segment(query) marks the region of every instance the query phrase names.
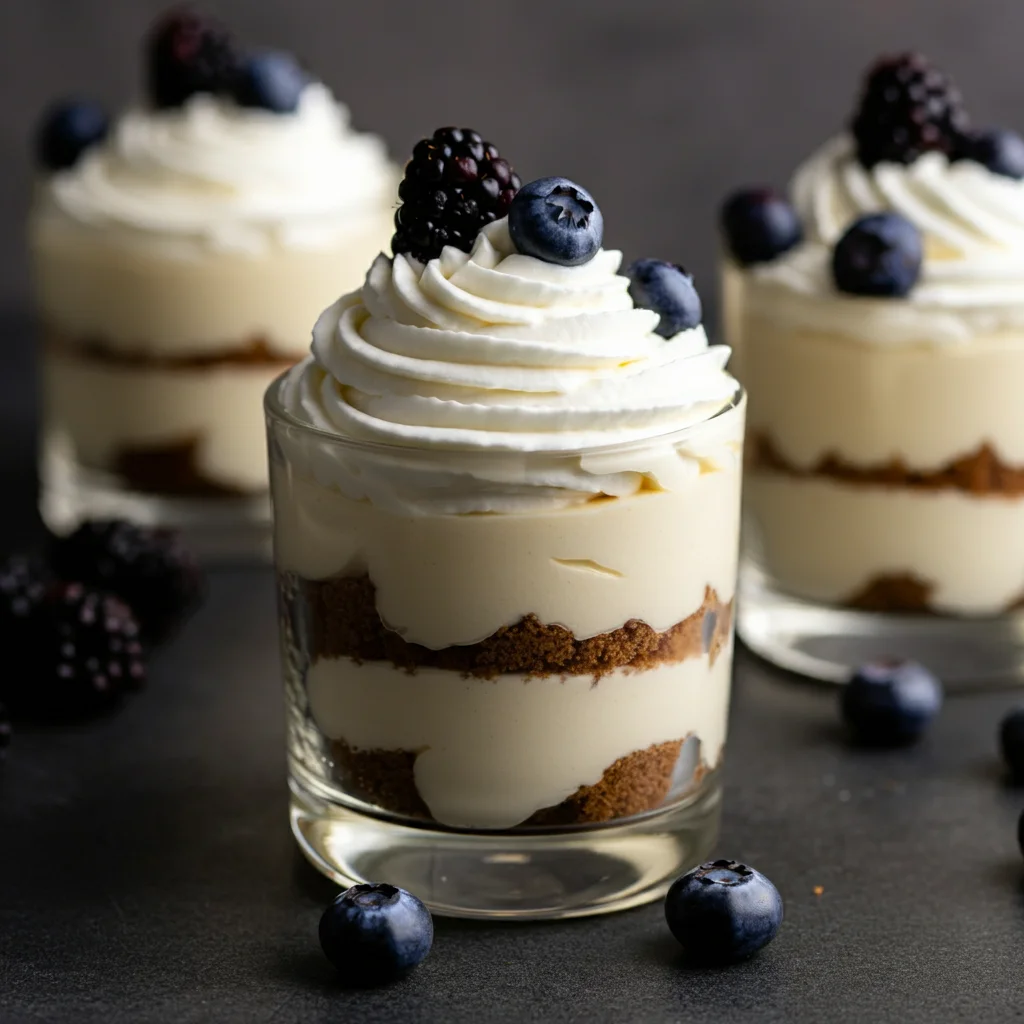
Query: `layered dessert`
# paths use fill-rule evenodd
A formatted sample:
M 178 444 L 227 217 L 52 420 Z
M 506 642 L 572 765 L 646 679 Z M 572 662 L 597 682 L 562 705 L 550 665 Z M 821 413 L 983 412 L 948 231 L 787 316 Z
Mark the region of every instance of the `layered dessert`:
M 797 171 L 790 190 L 792 203 L 759 189 L 732 197 L 722 216 L 732 272 L 742 280 L 737 332 L 742 352 L 740 377 L 750 392 L 747 495 L 752 557 L 776 589 L 819 602 L 870 610 L 989 616 L 1015 608 L 1024 600 L 1024 414 L 1017 394 L 1024 375 L 1024 141 L 1011 131 L 971 128 L 959 95 L 945 75 L 916 54 L 881 59 L 870 71 L 849 130 L 826 144 Z
M 396 175 L 378 138 L 353 131 L 345 108 L 287 54 L 242 52 L 223 28 L 189 10 L 174 10 L 157 23 L 146 43 L 147 101 L 108 124 L 101 110 L 82 102 L 54 106 L 40 128 L 37 153 L 40 169 L 29 233 L 43 344 L 46 451 L 135 492 L 182 496 L 244 495 L 265 491 L 267 483 L 260 401 L 268 383 L 308 350 L 309 322 L 341 288 L 359 282 L 368 261 L 388 243 Z
M 729 350 L 708 345 L 691 276 L 671 264 L 645 259 L 620 275 L 621 253 L 601 247 L 603 222 L 593 196 L 566 179 L 545 178 L 524 187 L 495 149 L 470 130 L 444 129 L 418 144 L 402 185 L 393 258 L 376 257 L 361 288 L 339 299 L 316 321 L 311 355 L 272 388 L 268 398 L 276 558 L 280 582 L 293 782 L 307 792 L 366 812 L 466 830 L 561 827 L 615 821 L 654 811 L 688 797 L 722 760 L 729 697 L 744 407 L 737 383 L 724 369 Z

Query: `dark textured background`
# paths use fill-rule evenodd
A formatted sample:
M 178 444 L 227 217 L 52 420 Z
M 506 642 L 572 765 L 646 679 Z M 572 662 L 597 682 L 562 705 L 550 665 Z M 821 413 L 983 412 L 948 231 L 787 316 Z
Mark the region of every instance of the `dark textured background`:
M 1013 832 L 1024 795 L 1003 785 L 993 754 L 995 727 L 1009 694 L 956 698 L 921 749 L 891 754 L 852 753 L 838 740 L 831 692 L 778 679 L 744 657 L 739 665 L 721 853 L 747 859 L 773 877 L 786 899 L 787 921 L 777 941 L 757 959 L 727 971 L 692 971 L 679 963 L 656 906 L 593 921 L 516 927 L 439 922 L 435 950 L 416 975 L 387 991 L 351 994 L 337 989 L 314 941 L 317 916 L 333 890 L 298 858 L 286 826 L 282 728 L 270 574 L 235 572 L 216 576 L 209 603 L 186 632 L 154 661 L 152 686 L 117 716 L 73 730 L 22 732 L 0 776 L 0 1023 L 337 1022 L 404 1024 L 695 1022 L 706 1024 L 861 1022 L 1019 1021 L 1024 1005 L 1024 875 Z M 793 164 L 845 118 L 860 68 L 878 49 L 916 45 L 955 70 L 979 121 L 1022 125 L 1024 5 L 1008 2 L 736 0 L 484 4 L 237 0 L 219 7 L 252 41 L 295 47 L 400 156 L 423 131 L 452 120 L 477 126 L 506 149 L 526 176 L 563 172 L 591 188 L 605 209 L 610 244 L 690 262 L 710 291 L 714 203 L 727 186 L 748 179 L 783 181 Z M 110 0 L 4 0 L 0 5 L 0 156 L 9 179 L 0 196 L 0 303 L 15 310 L 0 314 L 0 527 L 7 547 L 36 532 L 32 511 L 30 333 L 19 307 L 27 290 L 19 229 L 30 184 L 25 145 L 35 111 L 53 94 L 83 89 L 115 105 L 131 94 L 138 79 L 137 38 L 157 4 Z
M 526 179 L 559 173 L 574 178 L 594 192 L 606 215 L 606 240 L 632 257 L 654 254 L 689 264 L 708 299 L 713 289 L 714 210 L 725 189 L 753 179 L 784 183 L 795 163 L 846 121 L 863 67 L 881 50 L 919 47 L 955 74 L 978 121 L 1024 127 L 1023 4 L 1010 0 L 485 0 L 219 0 L 214 7 L 251 43 L 292 48 L 351 106 L 356 124 L 379 132 L 403 162 L 417 139 L 443 123 L 475 126 L 507 153 Z M 2 0 L 0 11 L 0 159 L 10 178 L 0 195 L 0 297 L 23 294 L 27 285 L 18 231 L 29 189 L 27 143 L 35 115 L 54 95 L 87 93 L 117 108 L 139 92 L 139 39 L 162 0 Z

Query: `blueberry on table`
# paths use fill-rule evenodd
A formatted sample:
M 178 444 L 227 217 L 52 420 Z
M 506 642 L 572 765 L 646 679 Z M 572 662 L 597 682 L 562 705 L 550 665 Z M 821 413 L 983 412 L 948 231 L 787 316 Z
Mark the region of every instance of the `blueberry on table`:
M 254 55 L 244 63 L 238 75 L 234 90 L 234 97 L 239 106 L 259 108 L 278 113 L 292 113 L 297 110 L 302 93 L 310 78 L 291 54 L 280 52 L 267 52 Z
M 1001 754 L 1014 780 L 1019 781 L 1024 781 L 1024 706 L 1018 706 L 1009 712 L 1003 719 L 1000 726 L 999 738 Z
M 905 745 L 917 740 L 940 711 L 943 701 L 942 686 L 934 674 L 917 662 L 907 661 L 875 661 L 860 666 L 840 691 L 840 706 L 842 718 L 857 741 L 866 745 L 888 747 Z
M 835 285 L 841 291 L 854 295 L 884 297 L 904 297 L 910 292 L 920 277 L 923 258 L 923 245 L 920 231 L 908 220 L 899 214 L 886 212 L 866 215 L 855 221 L 838 241 L 833 252 L 832 269 Z
M 103 141 L 109 130 L 109 119 L 105 111 L 97 104 L 85 101 L 70 100 L 57 103 L 50 107 L 41 120 L 36 134 L 36 157 L 39 164 L 48 171 L 60 171 L 74 166 L 86 151 Z
M 564 177 L 548 177 L 529 182 L 520 189 L 512 201 L 508 214 L 511 239 L 519 252 L 547 262 L 565 266 L 578 266 L 591 260 L 600 248 L 603 240 L 603 215 L 589 192 Z
M 776 887 L 762 874 L 749 866 L 735 861 L 721 859 L 705 863 L 676 880 L 670 888 L 665 901 L 665 914 L 670 930 L 692 961 L 713 965 L 724 965 L 747 958 L 765 946 L 776 936 L 783 919 L 783 901 Z
M 797 212 L 787 199 L 771 188 L 761 187 L 741 190 L 734 193 L 723 204 L 720 217 L 721 226 L 727 249 L 739 264 L 746 266 L 772 261 L 801 242 L 803 235 L 802 226 Z
M 969 133 L 963 136 L 957 147 L 956 158 L 969 160 L 979 163 L 995 174 L 1019 180 L 1024 178 L 1024 138 L 1014 131 L 1002 129 L 987 129 Z
M 407 891 L 386 883 L 357 884 L 341 893 L 325 910 L 319 923 L 319 938 L 323 952 L 347 983 L 355 985 L 380 984 L 399 977 L 418 965 L 430 951 L 433 938 L 433 925 L 430 913 L 420 900 Z
M 670 338 L 683 331 L 697 327 L 702 322 L 702 305 L 691 275 L 683 267 L 657 259 L 642 259 L 633 263 L 626 273 L 630 280 L 629 293 L 636 307 L 657 311 L 661 318 L 655 330 L 661 337 Z

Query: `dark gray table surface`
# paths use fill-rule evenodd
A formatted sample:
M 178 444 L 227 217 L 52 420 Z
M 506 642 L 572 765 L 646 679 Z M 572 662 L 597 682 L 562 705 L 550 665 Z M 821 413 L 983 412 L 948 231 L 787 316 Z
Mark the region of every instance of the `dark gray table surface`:
M 998 1021 L 1019 1019 L 1024 1001 L 1024 864 L 1016 847 L 1015 826 L 1024 795 L 1005 786 L 994 753 L 995 728 L 1012 695 L 984 694 L 952 699 L 928 739 L 916 749 L 894 753 L 857 753 L 841 742 L 832 691 L 777 676 L 744 655 L 739 658 L 727 763 L 724 825 L 718 853 L 750 861 L 776 881 L 786 901 L 786 922 L 776 942 L 751 962 L 725 970 L 693 970 L 681 963 L 657 905 L 612 916 L 565 923 L 508 925 L 438 921 L 435 949 L 416 974 L 386 990 L 350 993 L 338 988 L 315 940 L 319 913 L 335 891 L 297 853 L 287 826 L 283 728 L 271 574 L 266 569 L 215 573 L 207 604 L 181 635 L 154 659 L 149 687 L 114 716 L 73 728 L 21 730 L 0 773 L 0 1022 L 154 1022 L 351 1022 L 467 1024 L 482 1022 L 874 1022 Z M 31 395 L 24 317 L 1 316 L 0 353 L 0 519 L 9 545 L 29 541 L 39 531 L 32 512 Z
M 283 732 L 269 572 L 218 573 L 205 609 L 153 663 L 150 687 L 116 716 L 75 729 L 21 732 L 0 774 L 0 1021 L 169 1022 L 634 1022 L 996 1022 L 1019 1019 L 1024 1005 L 1024 868 L 1013 834 L 1024 795 L 1004 786 L 994 756 L 994 730 L 1010 694 L 957 697 L 920 749 L 892 754 L 853 753 L 839 741 L 831 692 L 781 679 L 744 657 L 739 658 L 720 853 L 746 859 L 774 878 L 786 900 L 787 920 L 777 941 L 752 962 L 724 971 L 693 971 L 680 963 L 657 906 L 584 922 L 511 926 L 439 922 L 435 950 L 414 976 L 382 992 L 339 991 L 316 945 L 316 919 L 334 890 L 300 859 L 287 830 Z M 605 210 L 609 241 L 628 253 L 682 259 L 695 269 L 713 319 L 713 209 L 725 189 L 748 178 L 783 182 L 797 161 L 845 120 L 862 66 L 881 49 L 914 45 L 931 53 L 957 75 L 979 120 L 1020 127 L 1022 5 L 1005 0 L 870 0 L 857 4 L 799 0 L 604 0 L 468 5 L 459 0 L 350 4 L 329 0 L 221 0 L 215 4 L 250 40 L 294 47 L 351 104 L 358 124 L 379 131 L 400 159 L 419 135 L 442 121 L 475 124 L 494 138 L 528 176 L 565 172 L 591 187 Z M 54 94 L 85 91 L 117 106 L 137 87 L 137 37 L 162 0 L 8 0 L 0 5 L 0 151 L 0 301 L 23 299 L 27 280 L 20 229 L 30 184 L 25 144 L 38 109 Z M 0 315 L 0 548 L 37 535 L 32 499 L 32 393 L 23 319 Z

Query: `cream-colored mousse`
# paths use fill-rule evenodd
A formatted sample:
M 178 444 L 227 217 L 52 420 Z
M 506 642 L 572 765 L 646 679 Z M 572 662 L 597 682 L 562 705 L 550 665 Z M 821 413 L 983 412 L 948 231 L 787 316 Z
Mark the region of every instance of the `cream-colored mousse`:
M 465 678 L 454 672 L 425 668 L 411 675 L 378 662 L 358 664 L 350 659 L 322 659 L 306 673 L 310 712 L 323 734 L 357 748 L 418 751 L 413 770 L 418 791 L 436 821 L 452 827 L 491 829 L 513 828 L 539 810 L 559 804 L 582 786 L 597 784 L 610 764 L 640 749 L 690 736 L 700 737 L 702 759 L 716 765 L 724 743 L 729 699 L 731 645 L 711 663 L 707 654 L 637 672 L 622 668 L 604 676 L 595 684 L 591 676 L 529 678 L 509 673 L 493 681 Z
M 768 574 L 794 594 L 830 603 L 849 600 L 881 576 L 909 576 L 930 587 L 928 602 L 935 612 L 978 617 L 1001 612 L 1024 597 L 1024 502 L 998 496 L 977 496 L 954 490 L 932 491 L 850 484 L 825 478 L 796 479 L 772 473 L 748 472 L 745 487 L 751 518 L 749 540 Z
M 39 181 L 28 227 L 38 310 L 45 331 L 62 343 L 45 361 L 48 426 L 85 466 L 109 470 L 112 452 L 197 438 L 210 483 L 249 490 L 266 489 L 266 470 L 258 470 L 263 439 L 259 392 L 287 361 L 299 360 L 308 346 L 309 323 L 340 289 L 355 285 L 374 256 L 389 244 L 396 173 L 377 138 L 352 131 L 345 110 L 321 83 L 308 84 L 294 114 L 240 108 L 229 101 L 198 94 L 177 110 L 128 110 L 107 139 L 71 168 Z M 212 361 L 258 348 L 267 360 L 262 367 Z M 210 359 L 207 367 L 175 367 L 169 360 Z M 118 365 L 100 358 L 105 352 L 131 359 Z M 66 353 L 68 346 L 84 348 L 80 359 Z M 145 357 L 164 361 L 147 368 Z
M 652 446 L 646 456 L 633 451 L 618 457 L 659 467 L 649 474 L 647 487 L 631 495 L 546 511 L 468 515 L 403 513 L 344 496 L 329 478 L 314 479 L 295 450 L 271 461 L 275 517 L 275 550 L 278 569 L 315 580 L 367 572 L 377 588 L 377 605 L 384 623 L 408 641 L 433 649 L 478 642 L 531 613 L 545 623 L 563 625 L 580 640 L 621 628 L 629 619 L 641 619 L 660 633 L 699 609 L 709 585 L 725 603 L 733 596 L 737 552 L 743 411 L 741 404 L 695 430 L 684 441 Z M 454 453 L 447 458 L 449 471 L 457 476 L 460 464 Z M 307 459 L 317 439 L 301 438 Z M 423 452 L 424 467 L 434 459 Z
M 193 367 L 127 367 L 62 350 L 50 350 L 42 355 L 44 418 L 53 443 L 72 452 L 78 464 L 98 469 L 115 468 L 119 455 L 128 449 L 157 449 L 194 443 L 194 468 L 204 481 L 247 494 L 264 490 L 267 484 L 266 451 L 261 398 L 280 368 L 274 366 L 229 364 Z
M 719 282 L 721 302 L 721 322 L 722 340 L 732 351 L 730 366 L 731 372 L 743 381 L 742 363 L 744 351 L 743 325 L 744 309 L 744 290 L 745 274 L 744 269 L 726 254 L 719 262 Z

